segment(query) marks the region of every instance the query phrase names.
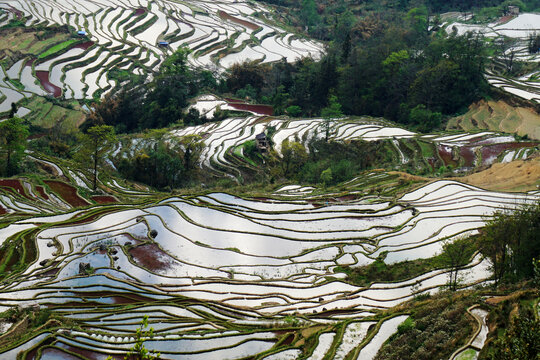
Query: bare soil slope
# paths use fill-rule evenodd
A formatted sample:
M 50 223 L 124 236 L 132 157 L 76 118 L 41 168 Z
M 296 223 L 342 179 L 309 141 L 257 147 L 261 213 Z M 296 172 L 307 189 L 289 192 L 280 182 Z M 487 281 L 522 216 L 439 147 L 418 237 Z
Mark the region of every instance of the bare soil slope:
M 499 191 L 505 191 L 524 192 L 533 190 L 537 190 L 540 186 L 540 155 L 536 154 L 532 159 L 524 160 L 518 160 L 507 163 L 496 163 L 486 170 L 463 177 L 452 179 L 490 190 Z
M 487 101 L 483 100 L 472 104 L 466 114 L 450 119 L 447 126 L 447 130 L 460 129 L 467 131 L 481 129 L 485 129 L 510 133 L 516 133 L 521 136 L 527 135 L 531 139 L 536 139 L 540 140 L 540 115 L 532 108 L 512 106 L 502 100 L 496 101 Z

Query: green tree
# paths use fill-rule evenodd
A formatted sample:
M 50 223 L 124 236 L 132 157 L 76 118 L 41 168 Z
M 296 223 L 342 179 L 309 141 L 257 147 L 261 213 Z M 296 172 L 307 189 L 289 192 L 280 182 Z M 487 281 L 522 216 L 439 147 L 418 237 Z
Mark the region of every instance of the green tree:
M 459 272 L 462 266 L 466 265 L 472 255 L 472 249 L 468 240 L 468 239 L 447 240 L 443 244 L 443 250 L 441 258 L 445 267 L 449 268 L 449 277 L 448 286 L 451 291 L 456 291 L 459 283 Z
M 300 13 L 300 20 L 302 21 L 303 25 L 307 27 L 308 29 L 313 26 L 317 25 L 321 20 L 319 15 L 317 11 L 316 4 L 314 0 L 302 0 L 301 8 Z
M 536 318 L 531 310 L 521 308 L 519 316 L 516 317 L 510 326 L 510 328 L 505 331 L 503 336 L 495 341 L 492 346 L 493 350 L 486 356 L 490 360 L 535 360 L 539 359 L 540 353 L 540 321 Z
M 13 117 L 0 123 L 0 144 L 6 154 L 5 175 L 8 176 L 14 175 L 18 170 L 18 165 L 19 161 L 24 154 L 26 144 L 26 140 L 29 134 L 28 128 L 23 124 L 21 118 Z
M 284 175 L 287 176 L 294 170 L 295 171 L 301 168 L 302 165 L 307 161 L 308 157 L 307 151 L 304 146 L 300 143 L 296 141 L 291 142 L 287 139 L 282 141 L 281 148 L 282 158 L 281 165 Z
M 417 7 L 413 8 L 407 13 L 406 18 L 410 25 L 412 29 L 414 29 L 416 33 L 421 34 L 428 34 L 428 10 L 426 6 Z
M 325 139 L 328 143 L 329 138 L 330 128 L 330 124 L 333 119 L 339 118 L 343 116 L 342 110 L 341 109 L 341 105 L 338 101 L 337 96 L 331 94 L 328 100 L 328 106 L 321 110 L 321 115 L 323 118 L 323 127 L 325 131 Z
M 492 264 L 495 283 L 496 286 L 505 279 L 512 281 L 516 281 L 522 279 L 532 279 L 534 275 L 533 259 L 540 257 L 540 212 L 540 202 L 514 211 L 498 212 L 486 224 L 482 232 L 480 242 L 482 253 L 490 259 Z
M 297 105 L 292 105 L 288 107 L 287 107 L 285 111 L 288 115 L 294 118 L 295 117 L 297 117 L 301 115 L 302 111 L 301 107 Z
M 148 315 L 144 315 L 143 319 L 140 324 L 139 328 L 136 329 L 135 340 L 136 338 L 135 345 L 128 352 L 124 357 L 125 360 L 156 360 L 160 358 L 160 353 L 158 352 L 149 351 L 145 346 L 144 343 L 145 340 L 153 338 L 154 334 L 152 328 L 145 330 L 148 326 Z M 113 360 L 112 356 L 108 356 L 106 360 Z
M 426 108 L 423 104 L 418 105 L 410 111 L 410 123 L 416 126 L 417 129 L 422 132 L 427 132 L 431 131 L 439 126 L 441 122 L 442 116 L 441 112 L 434 112 Z
M 325 169 L 327 170 L 322 171 L 320 178 L 324 185 L 325 186 L 330 185 L 328 184 L 332 183 L 333 179 L 332 169 L 330 168 Z
M 204 148 L 204 143 L 200 135 L 193 134 L 184 136 L 179 139 L 179 143 L 183 148 L 183 157 L 184 168 L 188 171 L 193 168 L 198 164 L 199 158 L 201 153 Z
M 92 164 L 93 174 L 93 189 L 97 190 L 97 179 L 98 167 L 102 162 L 108 143 L 113 143 L 116 139 L 115 131 L 113 127 L 108 125 L 100 125 L 89 128 L 87 132 L 81 135 L 81 149 L 77 154 L 79 161 L 83 164 Z

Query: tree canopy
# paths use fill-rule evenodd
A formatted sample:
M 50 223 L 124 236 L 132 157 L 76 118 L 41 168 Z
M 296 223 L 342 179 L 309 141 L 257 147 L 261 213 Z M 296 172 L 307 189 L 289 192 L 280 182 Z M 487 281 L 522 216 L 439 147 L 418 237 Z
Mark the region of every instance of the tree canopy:
M 4 176 L 10 176 L 16 174 L 18 171 L 19 160 L 23 157 L 26 144 L 26 140 L 29 134 L 28 127 L 24 125 L 21 119 L 16 117 L 0 122 L 0 145 L 5 153 L 5 159 Z

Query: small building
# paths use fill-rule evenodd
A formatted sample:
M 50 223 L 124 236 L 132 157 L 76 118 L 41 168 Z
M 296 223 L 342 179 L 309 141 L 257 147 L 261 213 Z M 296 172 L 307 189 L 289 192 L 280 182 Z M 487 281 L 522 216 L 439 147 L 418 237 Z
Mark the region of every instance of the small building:
M 87 36 L 87 33 L 85 31 L 81 30 L 77 32 L 77 35 L 82 37 Z
M 267 150 L 268 146 L 268 142 L 265 133 L 261 133 L 255 136 L 257 150 L 258 148 L 261 152 L 265 152 Z
M 512 15 L 515 16 L 519 15 L 520 10 L 518 6 L 508 6 L 508 15 Z
M 158 44 L 160 47 L 168 47 L 169 45 L 170 44 L 166 41 L 159 41 Z

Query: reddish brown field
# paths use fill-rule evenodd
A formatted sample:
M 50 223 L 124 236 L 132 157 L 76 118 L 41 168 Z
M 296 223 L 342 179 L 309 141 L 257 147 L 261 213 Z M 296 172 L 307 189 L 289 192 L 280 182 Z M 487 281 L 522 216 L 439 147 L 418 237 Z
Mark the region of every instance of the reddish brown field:
M 455 167 L 459 164 L 454 160 L 453 159 L 452 155 L 452 151 L 450 147 L 439 145 L 438 148 L 438 152 L 440 157 L 443 161 L 445 165 L 451 165 Z
M 96 202 L 100 204 L 107 204 L 114 203 L 118 203 L 118 201 L 115 197 L 107 195 L 98 195 L 96 196 L 92 196 L 91 199 Z
M 49 72 L 47 71 L 36 71 L 36 75 L 44 89 L 55 97 L 60 97 L 62 93 L 62 90 L 57 86 L 49 82 Z
M 460 152 L 459 154 L 464 160 L 464 166 L 466 167 L 470 167 L 474 166 L 475 156 L 473 149 L 473 147 L 465 146 L 460 148 Z
M 483 146 L 481 150 L 482 158 L 483 163 L 490 160 L 490 159 L 497 158 L 500 154 L 506 150 L 513 150 L 522 148 L 527 147 L 533 147 L 539 144 L 538 142 L 522 142 L 518 143 L 514 142 L 512 143 L 505 143 Z
M 129 250 L 130 255 L 132 256 L 134 261 L 138 264 L 151 271 L 165 270 L 169 268 L 171 264 L 169 260 L 169 255 L 162 250 L 155 244 L 149 244 L 147 245 L 142 245 Z
M 19 180 L 11 179 L 1 179 L 0 182 L 0 188 L 4 188 L 9 191 L 19 195 L 23 196 L 28 199 L 33 200 L 35 199 L 26 194 L 24 188 Z
M 45 189 L 41 186 L 36 186 L 35 188 L 36 190 L 43 199 L 48 200 L 49 200 L 49 197 L 45 191 Z
M 229 105 L 237 110 L 244 111 L 251 111 L 260 114 L 271 116 L 273 115 L 273 108 L 272 106 L 264 105 L 256 105 L 241 103 L 228 103 Z
M 86 50 L 95 44 L 94 43 L 93 41 L 85 41 L 87 42 L 80 43 L 75 45 L 73 48 L 79 48 L 85 50 Z
M 245 20 L 237 18 L 219 9 L 218 14 L 222 19 L 228 20 L 252 30 L 255 30 L 259 28 L 259 26 L 255 24 Z
M 46 180 L 45 183 L 56 193 L 65 201 L 72 206 L 77 207 L 90 205 L 90 203 L 85 200 L 78 195 L 76 188 L 66 183 L 60 181 L 52 180 Z

